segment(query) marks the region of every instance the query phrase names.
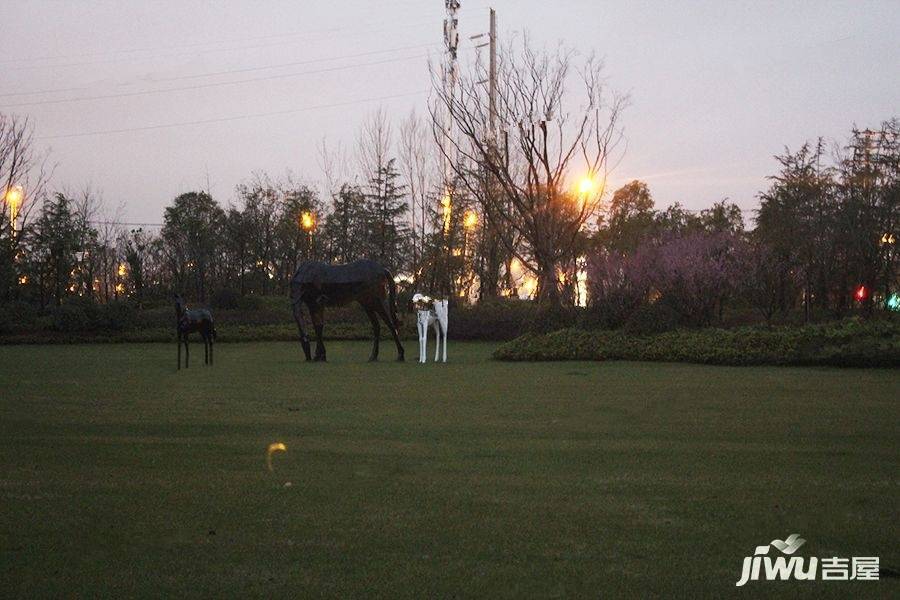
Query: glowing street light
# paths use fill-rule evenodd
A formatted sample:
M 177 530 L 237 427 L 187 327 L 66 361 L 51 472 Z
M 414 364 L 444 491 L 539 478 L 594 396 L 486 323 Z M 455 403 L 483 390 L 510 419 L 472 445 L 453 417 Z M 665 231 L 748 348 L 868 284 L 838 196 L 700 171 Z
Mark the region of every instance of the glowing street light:
M 442 207 L 443 229 L 445 234 L 449 231 L 451 222 L 452 206 L 452 199 L 449 191 L 446 191 L 443 195 L 440 202 Z
M 24 199 L 24 190 L 21 186 L 17 185 L 8 188 L 4 197 L 6 202 L 9 207 L 11 224 L 14 232 L 16 229 L 16 221 Z
M 315 215 L 309 211 L 303 211 L 299 218 L 299 224 L 301 229 L 307 234 L 308 248 L 309 256 L 313 256 L 314 252 L 313 236 L 317 225 Z
M 464 214 L 463 223 L 464 228 L 468 230 L 474 229 L 477 225 L 479 220 L 476 212 L 471 210 L 467 210 Z
M 880 240 L 881 245 L 894 245 L 896 240 L 893 233 L 884 233 Z
M 309 233 L 316 229 L 316 222 L 315 217 L 312 213 L 308 211 L 304 211 L 300 217 L 300 226 L 305 232 Z

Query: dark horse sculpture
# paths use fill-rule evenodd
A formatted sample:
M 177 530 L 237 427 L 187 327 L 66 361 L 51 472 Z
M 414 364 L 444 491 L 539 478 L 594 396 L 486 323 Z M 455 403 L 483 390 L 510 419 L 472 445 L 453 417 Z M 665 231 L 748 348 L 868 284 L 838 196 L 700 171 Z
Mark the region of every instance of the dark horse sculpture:
M 213 365 L 213 344 L 217 336 L 216 331 L 210 311 L 206 309 L 187 309 L 184 301 L 178 294 L 174 294 L 175 305 L 177 318 L 176 327 L 178 342 L 178 369 L 181 369 L 181 344 L 184 343 L 185 353 L 185 368 L 188 368 L 189 360 L 189 354 L 188 335 L 193 332 L 199 332 L 203 339 L 205 352 L 204 363 Z
M 392 274 L 376 262 L 369 260 L 358 260 L 348 264 L 332 265 L 315 261 L 303 262 L 297 269 L 291 283 L 291 299 L 293 314 L 297 324 L 306 361 L 313 360 L 310 350 L 310 343 L 304 327 L 302 303 L 308 307 L 315 332 L 317 344 L 314 361 L 326 361 L 326 353 L 323 341 L 324 307 L 344 305 L 354 301 L 359 303 L 368 316 L 373 326 L 374 344 L 369 361 L 378 360 L 380 331 L 379 316 L 384 321 L 391 333 L 397 348 L 399 362 L 404 360 L 404 350 L 399 339 L 396 300 L 396 287 Z

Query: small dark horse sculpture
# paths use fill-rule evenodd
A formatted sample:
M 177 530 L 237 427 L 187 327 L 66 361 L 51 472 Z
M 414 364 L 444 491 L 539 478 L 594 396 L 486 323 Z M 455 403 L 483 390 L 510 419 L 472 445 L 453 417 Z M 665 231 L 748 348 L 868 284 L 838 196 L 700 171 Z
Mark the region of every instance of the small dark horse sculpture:
M 332 265 L 315 261 L 304 262 L 298 268 L 291 282 L 291 299 L 293 314 L 297 324 L 306 361 L 313 360 L 310 350 L 310 343 L 304 327 L 302 304 L 307 304 L 315 331 L 317 344 L 314 361 L 326 361 L 326 353 L 323 341 L 324 307 L 345 305 L 353 301 L 358 302 L 367 314 L 373 326 L 374 344 L 369 361 L 377 361 L 379 352 L 380 325 L 379 316 L 387 324 L 397 348 L 399 362 L 404 360 L 404 350 L 399 339 L 396 303 L 396 287 L 392 274 L 376 262 L 369 260 L 359 260 L 345 265 Z
M 188 335 L 193 332 L 199 332 L 204 342 L 205 355 L 204 360 L 205 364 L 213 365 L 213 344 L 217 336 L 216 331 L 210 311 L 206 309 L 187 309 L 184 301 L 178 294 L 174 294 L 175 305 L 177 318 L 176 327 L 178 342 L 178 369 L 181 369 L 181 344 L 184 343 L 185 353 L 185 369 L 189 364 L 189 354 Z

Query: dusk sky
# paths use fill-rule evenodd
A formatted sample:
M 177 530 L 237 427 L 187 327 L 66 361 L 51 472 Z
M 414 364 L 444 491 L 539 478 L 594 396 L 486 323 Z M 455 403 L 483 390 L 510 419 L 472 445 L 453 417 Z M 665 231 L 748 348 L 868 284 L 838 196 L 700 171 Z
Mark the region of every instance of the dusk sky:
M 208 187 L 223 205 L 234 199 L 234 186 L 259 169 L 278 176 L 288 170 L 313 185 L 322 179 L 316 148 L 323 137 L 350 150 L 365 114 L 382 105 L 397 123 L 414 107 L 423 114 L 430 80 L 425 57 L 441 55 L 443 1 L 219 2 L 73 2 L 1 0 L 3 30 L 0 57 L 0 112 L 30 115 L 40 147 L 49 147 L 57 167 L 52 185 L 76 189 L 89 184 L 101 192 L 110 211 L 126 221 L 159 223 L 163 207 L 181 192 Z M 551 46 L 560 40 L 604 57 L 609 87 L 632 96 L 622 121 L 628 143 L 627 154 L 612 176 L 610 188 L 636 177 L 647 181 L 660 208 L 677 201 L 695 210 L 727 197 L 749 212 L 776 166 L 773 155 L 819 136 L 844 141 L 853 125 L 873 128 L 900 112 L 900 2 L 744 2 L 710 1 L 656 2 L 461 0 L 462 59 L 472 59 L 470 36 L 487 30 L 489 5 L 496 7 L 501 37 L 526 30 L 537 44 Z

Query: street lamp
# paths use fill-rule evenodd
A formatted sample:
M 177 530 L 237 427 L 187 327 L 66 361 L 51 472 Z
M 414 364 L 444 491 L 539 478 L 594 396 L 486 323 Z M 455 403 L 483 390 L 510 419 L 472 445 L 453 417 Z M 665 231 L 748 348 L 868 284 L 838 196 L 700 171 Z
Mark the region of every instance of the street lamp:
M 316 228 L 316 222 L 315 215 L 309 211 L 303 211 L 300 216 L 299 221 L 300 228 L 308 235 L 308 251 L 310 256 L 313 254 L 313 234 Z
M 315 229 L 316 225 L 315 217 L 312 213 L 308 211 L 304 211 L 300 217 L 300 226 L 305 232 L 310 233 Z
M 478 224 L 478 214 L 472 210 L 466 210 L 463 214 L 464 242 L 462 252 L 463 256 L 465 256 L 467 251 L 468 239 L 469 234 Z
M 472 230 L 477 226 L 478 222 L 478 214 L 474 211 L 468 210 L 464 212 L 463 224 L 464 228 L 468 230 Z
M 445 234 L 449 231 L 451 222 L 452 204 L 452 199 L 449 191 L 445 191 L 441 198 L 440 204 L 442 208 L 443 230 Z
M 6 202 L 9 207 L 10 215 L 10 220 L 13 231 L 16 231 L 16 221 L 24 199 L 24 190 L 21 186 L 17 185 L 8 188 L 4 197 Z

